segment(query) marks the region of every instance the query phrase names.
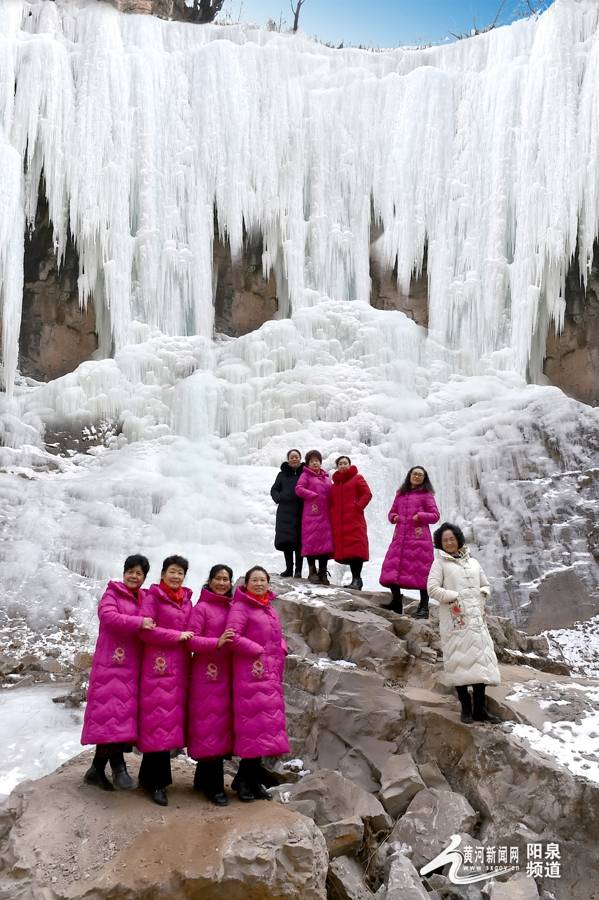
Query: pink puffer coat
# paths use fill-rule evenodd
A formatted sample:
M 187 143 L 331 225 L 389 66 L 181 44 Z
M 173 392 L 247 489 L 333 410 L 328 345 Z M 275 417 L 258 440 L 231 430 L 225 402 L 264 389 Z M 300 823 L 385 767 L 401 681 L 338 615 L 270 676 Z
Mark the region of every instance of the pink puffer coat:
M 187 723 L 187 745 L 188 753 L 194 760 L 231 754 L 233 750 L 233 724 L 231 672 L 232 660 L 229 642 L 217 650 L 217 641 L 224 631 L 231 606 L 231 598 L 213 593 L 204 587 L 189 619 L 188 630 L 193 631 L 195 636 L 188 643 L 188 647 L 194 651 L 191 667 Z
M 393 523 L 398 518 L 393 537 L 383 563 L 380 579 L 380 583 L 385 586 L 396 585 L 407 588 L 426 589 L 429 571 L 434 557 L 433 545 L 429 525 L 437 522 L 440 518 L 433 494 L 418 488 L 402 494 L 398 492 L 388 515 L 389 521 Z M 414 514 L 418 514 L 418 522 L 413 521 Z
M 190 653 L 187 643 L 179 640 L 180 633 L 187 630 L 192 608 L 190 600 L 192 591 L 184 587 L 185 597 L 181 605 L 170 599 L 160 586 L 154 583 L 147 592 L 142 605 L 142 614 L 155 620 L 157 628 L 139 633 L 145 645 L 141 670 L 138 741 L 137 746 L 143 752 L 165 751 L 186 746 L 184 732 Z
M 287 648 L 282 636 L 280 621 L 271 604 L 275 595 L 269 592 L 269 602 L 266 606 L 249 596 L 243 588 L 237 588 L 227 623 L 237 633 L 233 643 L 233 678 L 234 754 L 246 758 L 281 755 L 289 751 L 285 719 L 285 705 L 282 681 Z
M 90 678 L 81 740 L 81 744 L 135 743 L 137 739 L 138 695 L 139 677 L 143 647 L 139 639 L 144 615 L 141 610 L 141 602 L 145 593 L 141 588 L 137 596 L 121 582 L 110 581 L 100 601 L 98 609 L 99 629 Z
M 333 552 L 333 543 L 330 504 L 330 495 L 332 484 L 328 475 L 322 468 L 317 474 L 306 466 L 299 479 L 295 489 L 296 494 L 304 500 L 302 515 L 301 542 L 302 556 L 331 556 Z

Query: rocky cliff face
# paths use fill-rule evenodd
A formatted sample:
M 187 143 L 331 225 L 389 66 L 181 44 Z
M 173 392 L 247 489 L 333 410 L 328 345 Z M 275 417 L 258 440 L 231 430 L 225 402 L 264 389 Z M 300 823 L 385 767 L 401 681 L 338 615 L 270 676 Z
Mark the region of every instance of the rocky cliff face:
M 169 807 L 160 811 L 140 794 L 104 794 L 81 783 L 91 750 L 39 782 L 26 783 L 15 790 L 0 813 L 0 898 L 136 900 L 168 896 L 174 900 L 256 898 L 278 900 L 517 900 L 598 900 L 595 873 L 599 832 L 599 786 L 594 780 L 599 758 L 581 741 L 569 767 L 533 748 L 536 738 L 550 732 L 554 741 L 592 714 L 592 695 L 598 683 L 570 677 L 564 664 L 549 657 L 547 639 L 518 632 L 508 620 L 490 617 L 490 626 L 501 663 L 502 684 L 488 690 L 491 711 L 502 716 L 503 726 L 461 723 L 457 701 L 442 672 L 436 612 L 428 622 L 380 609 L 381 595 L 272 580 L 290 651 L 286 668 L 287 721 L 295 760 L 271 762 L 273 803 L 242 804 L 233 799 L 225 810 L 216 810 L 191 791 L 192 762 L 178 758 Z M 496 880 L 461 886 L 450 880 L 447 865 L 423 877 L 419 870 L 447 846 L 455 833 L 474 854 L 499 845 L 518 848 L 520 867 Z M 527 844 L 558 843 L 561 861 L 559 878 L 526 872 Z

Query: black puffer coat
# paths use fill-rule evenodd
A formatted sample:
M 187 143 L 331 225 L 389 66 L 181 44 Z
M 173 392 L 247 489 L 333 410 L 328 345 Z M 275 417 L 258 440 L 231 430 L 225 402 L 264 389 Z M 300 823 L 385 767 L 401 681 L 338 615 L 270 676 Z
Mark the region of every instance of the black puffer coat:
M 277 505 L 275 539 L 275 549 L 282 550 L 301 547 L 301 522 L 303 506 L 303 502 L 295 493 L 295 488 L 304 467 L 303 462 L 294 470 L 286 461 L 281 464 L 281 469 L 270 491 L 272 498 Z

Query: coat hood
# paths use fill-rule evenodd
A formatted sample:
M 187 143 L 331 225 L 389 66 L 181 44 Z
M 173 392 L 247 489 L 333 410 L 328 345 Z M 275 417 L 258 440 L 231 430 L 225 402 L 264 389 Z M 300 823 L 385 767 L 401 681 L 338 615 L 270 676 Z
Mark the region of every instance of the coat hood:
M 447 560 L 455 562 L 459 562 L 463 559 L 468 559 L 470 556 L 470 552 L 468 546 L 464 545 L 461 549 L 463 554 L 459 557 L 455 557 L 454 555 L 450 554 L 443 550 L 437 550 L 438 554 L 441 559 Z
M 317 473 L 312 470 L 307 466 L 304 466 L 304 472 L 312 477 L 327 480 L 329 479 L 328 473 L 322 467 Z
M 150 592 L 164 601 L 176 606 L 177 605 L 166 593 L 159 584 L 152 584 L 149 589 Z M 183 586 L 183 590 L 185 595 L 184 598 L 183 603 L 191 600 L 192 592 L 190 588 Z
M 263 607 L 263 605 L 248 594 L 243 586 L 239 586 L 235 591 L 233 599 L 235 601 L 240 601 L 240 600 L 257 607 Z M 276 594 L 270 590 L 266 593 L 270 604 L 276 598 Z
M 335 472 L 332 477 L 333 482 L 336 484 L 343 483 L 349 480 L 357 475 L 358 471 L 356 466 L 352 464 L 348 467 L 344 469 L 336 471 Z
M 123 582 L 117 581 L 108 581 L 107 590 L 109 589 L 120 596 L 124 597 L 134 602 L 138 602 L 135 593 L 126 586 Z M 143 598 L 144 592 L 144 588 L 140 587 L 138 590 L 139 603 Z
M 233 599 L 232 594 L 226 595 L 217 594 L 213 592 L 207 587 L 203 587 L 201 590 L 200 595 L 198 599 L 198 603 L 202 602 L 215 603 L 230 605 Z

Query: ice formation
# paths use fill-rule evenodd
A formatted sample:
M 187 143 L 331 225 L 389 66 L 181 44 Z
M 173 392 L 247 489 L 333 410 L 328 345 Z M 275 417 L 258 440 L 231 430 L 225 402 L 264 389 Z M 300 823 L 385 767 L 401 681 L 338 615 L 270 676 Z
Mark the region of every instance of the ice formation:
M 404 470 L 417 461 L 431 470 L 443 516 L 465 522 L 494 583 L 504 612 L 526 599 L 528 588 L 549 569 L 572 564 L 589 576 L 594 564 L 579 526 L 586 501 L 576 479 L 596 451 L 597 413 L 540 382 L 546 330 L 563 316 L 564 279 L 577 243 L 583 279 L 598 228 L 599 6 L 592 0 L 558 0 L 545 15 L 445 47 L 381 52 L 330 49 L 309 40 L 240 27 L 194 26 L 124 15 L 95 0 L 0 0 L 0 293 L 5 386 L 0 431 L 4 487 L 0 493 L 7 537 L 0 575 L 11 613 L 55 619 L 66 606 L 90 615 L 96 590 L 133 548 L 149 553 L 154 566 L 173 549 L 191 556 L 191 586 L 200 586 L 210 563 L 229 560 L 238 572 L 257 559 L 276 567 L 269 487 L 288 446 L 321 447 L 328 467 L 339 452 L 350 452 L 376 496 L 368 510 L 372 555 L 366 582 L 374 587 L 390 531 L 385 514 Z M 71 229 L 80 258 L 80 302 L 93 297 L 100 335 L 99 358 L 44 386 L 17 376 L 24 222 L 33 222 L 42 170 L 59 256 Z M 279 302 L 278 319 L 237 340 L 213 336 L 213 211 L 235 257 L 242 251 L 244 232 L 263 236 L 263 271 L 276 273 Z M 382 230 L 375 251 L 406 289 L 428 253 L 429 334 L 401 313 L 370 308 L 369 257 L 372 225 Z M 42 430 L 106 429 L 111 438 L 92 453 L 48 457 Z

